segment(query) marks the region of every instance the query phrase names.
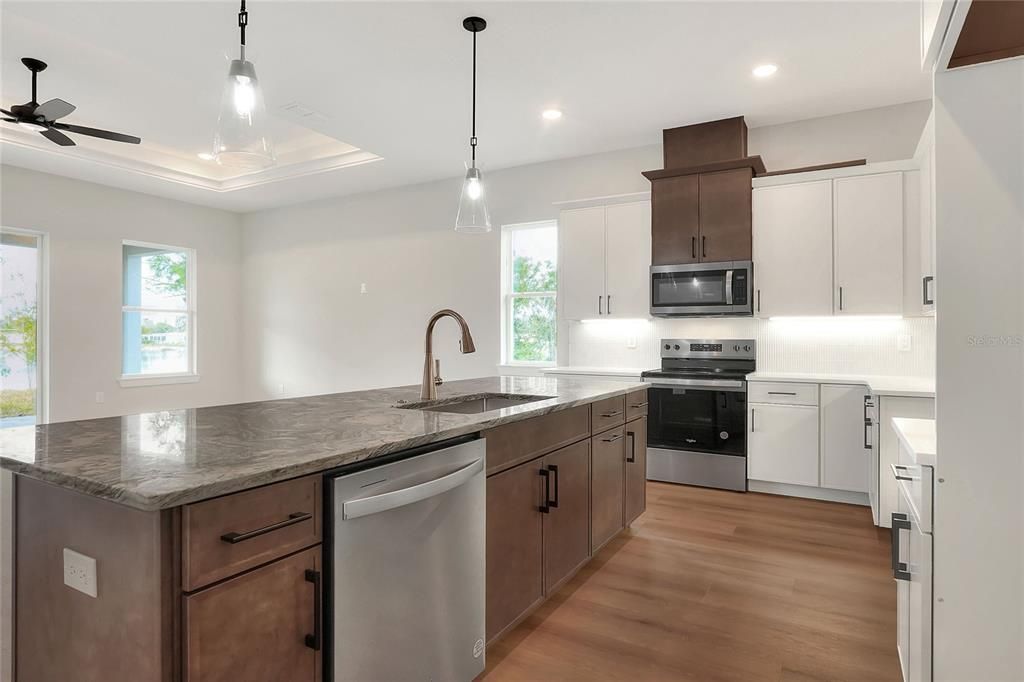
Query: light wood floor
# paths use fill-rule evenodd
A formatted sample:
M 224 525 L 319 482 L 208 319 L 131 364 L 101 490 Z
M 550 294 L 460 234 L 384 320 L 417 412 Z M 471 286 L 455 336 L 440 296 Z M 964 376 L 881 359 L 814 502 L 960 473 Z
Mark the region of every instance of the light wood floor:
M 575 578 L 505 638 L 487 650 L 488 666 L 480 680 L 525 682 L 563 680 L 696 680 L 887 682 L 901 679 L 896 650 L 896 591 L 888 563 L 889 531 L 874 528 L 868 508 L 752 493 L 744 494 L 649 482 L 647 513 L 603 550 Z

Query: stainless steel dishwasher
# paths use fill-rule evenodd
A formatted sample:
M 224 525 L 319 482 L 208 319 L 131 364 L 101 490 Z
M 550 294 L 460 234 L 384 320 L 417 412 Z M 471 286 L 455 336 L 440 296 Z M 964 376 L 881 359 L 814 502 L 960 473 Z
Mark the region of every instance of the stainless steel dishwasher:
M 326 652 L 325 668 L 332 671 L 335 682 L 404 681 L 469 682 L 485 668 L 485 440 L 473 438 L 422 447 L 384 458 L 385 464 L 356 471 L 343 470 L 327 475 L 330 557 L 326 623 L 332 645 Z

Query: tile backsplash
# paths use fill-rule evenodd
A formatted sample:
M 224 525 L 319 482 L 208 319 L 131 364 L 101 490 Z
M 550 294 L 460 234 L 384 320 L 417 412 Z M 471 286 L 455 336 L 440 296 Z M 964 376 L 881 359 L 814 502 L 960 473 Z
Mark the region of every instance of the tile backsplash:
M 762 371 L 921 376 L 935 376 L 935 318 L 881 318 L 825 317 L 762 320 L 754 318 L 703 318 L 577 322 L 568 324 L 567 362 L 559 363 L 579 366 L 651 368 L 659 364 L 659 339 L 664 338 L 755 338 L 758 344 L 757 368 Z

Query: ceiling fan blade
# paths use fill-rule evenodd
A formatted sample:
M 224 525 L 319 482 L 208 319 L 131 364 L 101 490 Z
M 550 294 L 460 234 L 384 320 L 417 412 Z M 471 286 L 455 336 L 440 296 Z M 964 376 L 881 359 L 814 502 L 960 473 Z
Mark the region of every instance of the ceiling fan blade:
M 75 146 L 75 142 L 71 138 L 55 129 L 51 128 L 40 132 L 40 134 L 55 143 L 61 146 Z
M 36 107 L 34 114 L 36 116 L 40 116 L 47 121 L 53 121 L 66 116 L 73 112 L 77 107 L 61 99 L 52 99 Z
M 140 144 L 141 138 L 137 137 L 109 131 L 64 123 L 55 123 L 53 127 L 62 130 L 109 140 L 134 144 Z

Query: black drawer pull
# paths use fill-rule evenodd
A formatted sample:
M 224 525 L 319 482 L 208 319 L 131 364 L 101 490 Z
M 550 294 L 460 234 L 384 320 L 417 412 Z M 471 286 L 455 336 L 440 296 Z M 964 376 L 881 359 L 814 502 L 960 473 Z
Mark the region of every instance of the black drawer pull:
M 603 413 L 600 416 L 603 418 L 609 418 L 617 416 L 623 413 L 622 412 L 621 410 L 616 410 L 611 412 Z
M 767 395 L 781 395 L 794 396 L 798 394 L 795 392 L 770 391 L 769 391 Z
M 541 513 L 550 513 L 551 504 L 550 503 L 551 499 L 550 490 L 550 473 L 548 469 L 543 468 L 538 471 L 540 476 L 544 478 L 544 502 L 538 508 Z
M 296 512 L 289 515 L 289 519 L 251 531 L 242 533 L 234 532 L 230 532 L 222 535 L 221 540 L 230 544 L 236 544 L 259 536 L 303 522 L 312 518 L 312 514 L 308 512 Z
M 559 480 L 558 465 L 548 465 L 548 470 L 554 474 L 554 495 L 553 499 L 549 499 L 548 504 L 549 508 L 558 508 L 559 500 Z
M 896 580 L 911 581 L 911 576 L 907 563 L 899 561 L 900 549 L 900 531 L 904 529 L 908 531 L 912 529 L 911 523 L 907 518 L 907 514 L 897 513 L 891 513 L 891 559 L 893 576 Z
M 304 641 L 306 646 L 316 651 L 321 650 L 322 640 L 322 585 L 321 572 L 308 569 L 305 572 L 305 581 L 313 583 L 314 589 L 314 632 L 305 636 Z
M 642 402 L 644 403 L 640 403 L 629 405 L 633 409 L 640 409 L 648 406 L 648 402 Z
M 615 442 L 623 438 L 623 434 L 619 433 L 609 438 L 603 438 L 602 441 L 608 443 Z

